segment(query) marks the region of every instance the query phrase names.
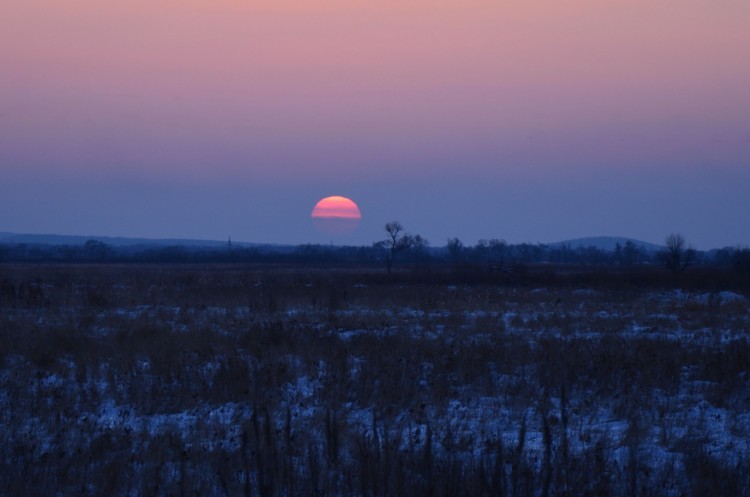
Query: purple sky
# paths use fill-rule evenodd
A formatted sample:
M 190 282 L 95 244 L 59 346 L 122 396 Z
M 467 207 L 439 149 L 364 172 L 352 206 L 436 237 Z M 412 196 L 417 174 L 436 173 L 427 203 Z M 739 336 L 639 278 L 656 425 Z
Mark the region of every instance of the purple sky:
M 367 244 L 382 237 L 383 224 L 394 219 L 439 246 L 454 235 L 471 244 L 482 238 L 503 238 L 510 242 L 546 242 L 585 236 L 622 235 L 660 243 L 669 232 L 680 232 L 698 249 L 750 243 L 750 62 L 750 3 L 745 0 L 654 0 L 488 1 L 260 1 L 73 0 L 69 2 L 8 0 L 0 22 L 0 231 L 116 236 L 201 238 L 283 243 L 328 242 L 330 238 L 315 231 L 308 215 L 319 198 L 344 194 L 359 203 L 364 219 L 356 232 L 333 242 Z

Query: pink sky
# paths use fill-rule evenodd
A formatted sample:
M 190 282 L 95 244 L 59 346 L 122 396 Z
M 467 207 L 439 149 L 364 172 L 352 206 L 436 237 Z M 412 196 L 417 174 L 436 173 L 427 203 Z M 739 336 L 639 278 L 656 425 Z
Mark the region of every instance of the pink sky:
M 472 187 L 515 188 L 505 196 L 550 189 L 545 201 L 552 211 L 580 200 L 579 189 L 612 189 L 624 199 L 643 198 L 641 187 L 675 175 L 710 179 L 703 192 L 684 178 L 655 190 L 649 209 L 659 208 L 659 198 L 681 203 L 701 202 L 726 224 L 691 225 L 666 214 L 651 229 L 644 206 L 642 222 L 622 222 L 624 205 L 611 208 L 612 226 L 587 218 L 586 212 L 602 210 L 595 200 L 570 212 L 581 219 L 565 228 L 570 235 L 616 234 L 660 240 L 663 233 L 679 229 L 706 244 L 750 243 L 749 224 L 724 212 L 723 200 L 747 210 L 748 203 L 731 196 L 737 178 L 746 179 L 750 164 L 750 63 L 750 3 L 745 0 L 397 1 L 102 1 L 5 0 L 0 25 L 0 165 L 6 197 L 47 188 L 75 218 L 75 197 L 88 188 L 116 189 L 120 184 L 132 189 L 132 196 L 165 210 L 157 191 L 172 192 L 174 203 L 203 185 L 220 191 L 220 185 L 246 186 L 248 212 L 258 207 L 251 199 L 272 193 L 301 209 L 300 222 L 309 222 L 310 203 L 334 191 L 365 198 L 384 224 L 391 217 L 410 221 L 438 243 L 451 236 L 540 240 L 558 236 L 559 224 L 535 207 L 518 210 L 538 229 L 504 227 L 483 214 L 507 208 L 500 200 L 472 203 Z M 78 215 L 80 224 L 46 215 L 45 205 L 29 207 L 25 218 L 6 200 L 0 204 L 0 231 L 107 231 L 112 234 L 215 237 L 220 234 L 173 215 L 148 221 L 128 217 L 126 206 L 112 212 L 119 226 Z M 291 207 L 288 219 L 279 217 L 272 241 L 302 242 Z M 457 197 L 471 223 L 456 221 L 443 203 L 430 205 L 437 194 Z M 236 239 L 262 237 L 259 226 L 237 229 Z M 361 243 L 378 236 L 376 224 L 361 228 Z M 381 207 L 374 192 L 394 182 L 388 198 Z

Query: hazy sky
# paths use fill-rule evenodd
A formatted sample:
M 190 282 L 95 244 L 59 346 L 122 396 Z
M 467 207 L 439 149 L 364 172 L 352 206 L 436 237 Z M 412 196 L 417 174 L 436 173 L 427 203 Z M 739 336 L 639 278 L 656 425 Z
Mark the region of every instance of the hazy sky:
M 315 232 L 308 214 L 320 197 L 345 195 L 359 203 L 364 218 L 357 232 L 333 243 L 368 244 L 382 237 L 384 223 L 395 219 L 438 246 L 454 235 L 471 244 L 480 238 L 503 238 L 511 242 L 545 242 L 584 236 L 622 235 L 660 243 L 668 232 L 679 231 L 699 249 L 750 243 L 750 2 L 746 0 L 280 0 L 4 0 L 0 22 L 0 231 L 117 236 L 202 238 L 285 243 L 328 242 L 330 238 Z

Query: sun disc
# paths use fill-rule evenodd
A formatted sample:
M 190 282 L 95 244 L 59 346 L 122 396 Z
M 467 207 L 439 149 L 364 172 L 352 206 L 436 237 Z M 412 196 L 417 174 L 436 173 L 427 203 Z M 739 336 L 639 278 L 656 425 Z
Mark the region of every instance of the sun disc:
M 361 211 L 355 202 L 347 197 L 339 196 L 329 196 L 318 201 L 311 212 L 311 216 L 314 226 L 320 231 L 327 234 L 338 235 L 349 233 L 357 228 L 361 219 Z

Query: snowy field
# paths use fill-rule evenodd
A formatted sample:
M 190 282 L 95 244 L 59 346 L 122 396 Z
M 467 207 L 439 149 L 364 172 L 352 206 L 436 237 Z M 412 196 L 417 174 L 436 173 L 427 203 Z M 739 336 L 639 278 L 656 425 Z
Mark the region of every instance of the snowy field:
M 500 274 L 496 282 L 468 285 L 442 277 L 434 283 L 384 276 L 378 271 L 139 266 L 0 266 L 0 495 L 136 495 L 525 496 L 692 496 L 750 496 L 750 300 L 745 290 L 719 288 L 684 290 L 678 284 L 646 286 L 507 283 Z

